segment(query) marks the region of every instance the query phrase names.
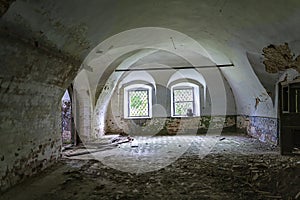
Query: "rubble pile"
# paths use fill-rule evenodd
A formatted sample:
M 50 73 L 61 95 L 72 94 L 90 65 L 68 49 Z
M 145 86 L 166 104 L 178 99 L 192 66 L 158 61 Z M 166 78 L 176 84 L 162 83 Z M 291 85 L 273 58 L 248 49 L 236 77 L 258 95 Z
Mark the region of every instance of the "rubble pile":
M 167 166 L 158 170 L 144 173 L 124 172 L 109 167 L 91 157 L 86 157 L 89 153 L 86 148 L 73 149 L 65 152 L 66 156 L 52 170 L 39 174 L 37 178 L 38 182 L 23 185 L 18 189 L 23 193 L 16 199 L 45 200 L 65 200 L 132 199 L 178 199 L 249 200 L 274 200 L 278 199 L 289 200 L 300 199 L 300 156 L 280 156 L 278 147 L 261 142 L 252 138 L 237 136 L 220 136 L 210 153 L 203 157 L 199 156 L 200 147 L 206 139 L 198 136 L 182 156 Z M 122 136 L 101 143 L 89 144 L 90 151 L 101 151 L 105 154 L 107 148 L 117 148 L 121 145 L 129 145 L 133 138 Z M 16 192 L 11 192 L 1 199 L 14 199 Z M 163 155 L 160 159 L 166 159 Z M 165 137 L 160 140 L 164 142 Z M 176 145 L 181 144 L 174 141 Z
M 62 184 L 56 191 L 52 193 L 51 198 L 60 199 L 85 199 L 167 199 L 263 199 L 300 199 L 300 157 L 295 156 L 293 157 L 282 156 L 277 153 L 277 148 L 271 145 L 262 144 L 255 140 L 247 139 L 246 141 L 232 140 L 225 138 L 221 138 L 219 142 L 215 147 L 210 154 L 201 159 L 197 156 L 195 144 L 180 158 L 172 164 L 160 170 L 141 174 L 127 173 L 112 169 L 95 160 L 84 161 L 80 160 L 64 160 L 72 168 L 63 174 L 66 176 L 66 183 Z M 73 162 L 83 162 L 80 168 L 72 169 Z M 233 142 L 237 145 L 232 146 Z

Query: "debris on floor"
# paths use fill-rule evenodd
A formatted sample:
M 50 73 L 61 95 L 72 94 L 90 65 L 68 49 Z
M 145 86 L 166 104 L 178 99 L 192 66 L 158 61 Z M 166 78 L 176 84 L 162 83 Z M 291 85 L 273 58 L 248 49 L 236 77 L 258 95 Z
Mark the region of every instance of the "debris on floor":
M 84 145 L 79 145 L 81 146 L 65 149 L 64 150 L 64 151 L 69 150 L 71 151 L 69 151 L 64 153 L 64 156 L 69 157 L 79 156 L 89 154 L 95 153 L 99 152 L 116 148 L 119 145 L 125 143 L 129 143 L 133 141 L 134 140 L 131 136 L 127 135 L 126 136 L 121 134 L 117 136 L 112 138 L 106 139 L 105 142 L 103 141 L 100 143 L 95 142 L 93 143 L 88 143 Z
M 120 136 L 114 137 L 115 138 L 111 139 L 111 143 L 115 144 L 119 144 L 126 143 L 130 142 L 134 140 L 132 137 L 128 136 L 118 135 Z
M 210 153 L 200 160 L 197 154 L 198 145 L 201 144 L 196 141 L 206 141 L 202 137 L 192 143 L 187 151 L 173 163 L 159 170 L 140 174 L 120 171 L 109 167 L 97 160 L 93 159 L 88 160 L 72 159 L 72 157 L 62 159 L 59 166 L 64 166 L 63 170 L 57 170 L 55 177 L 59 177 L 63 180 L 47 191 L 38 188 L 47 188 L 50 183 L 45 174 L 40 174 L 40 179 L 46 179 L 40 184 L 33 183 L 22 187 L 22 194 L 16 193 L 17 187 L 13 188 L 4 195 L 2 199 L 8 199 L 13 196 L 16 200 L 20 199 L 45 200 L 56 199 L 60 200 L 69 199 L 149 199 L 218 199 L 222 200 L 251 199 L 269 200 L 278 199 L 300 199 L 300 193 L 299 189 L 300 181 L 300 156 L 281 156 L 278 148 L 247 137 L 228 137 L 223 140 L 219 140 Z M 26 187 L 35 187 L 36 191 L 34 195 L 27 191 Z M 146 145 L 154 148 L 152 143 Z M 164 137 L 161 142 L 166 142 Z M 176 142 L 176 138 L 170 141 Z
M 294 148 L 292 152 L 293 154 L 297 154 L 300 155 L 300 149 L 298 148 Z

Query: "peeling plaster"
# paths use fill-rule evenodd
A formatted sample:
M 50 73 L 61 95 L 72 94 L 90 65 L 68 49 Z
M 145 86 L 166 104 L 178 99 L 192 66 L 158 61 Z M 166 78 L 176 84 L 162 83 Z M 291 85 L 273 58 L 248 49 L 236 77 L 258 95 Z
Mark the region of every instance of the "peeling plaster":
M 300 71 L 300 56 L 299 54 L 296 58 L 295 56 L 291 51 L 288 45 L 288 43 L 285 43 L 281 45 L 274 45 L 272 44 L 268 46 L 263 48 L 264 56 L 265 58 L 263 62 L 265 64 L 265 68 L 267 72 L 272 73 L 276 73 L 280 71 L 283 71 L 290 68 L 296 69 L 299 73 Z
M 104 68 L 121 55 L 146 47 L 158 50 L 159 44 L 153 44 L 152 41 L 165 42 L 157 39 L 165 35 L 145 34 L 141 37 L 137 33 L 127 32 L 133 40 L 120 39 L 118 35 L 121 31 L 138 27 L 152 26 L 163 27 L 184 32 L 203 45 L 203 54 L 215 63 L 232 61 L 236 67 L 229 69 L 221 69 L 233 90 L 237 106 L 238 113 L 252 116 L 259 115 L 256 119 L 245 119 L 252 123 L 247 131 L 260 134 L 262 140 L 266 138 L 274 139 L 275 128 L 275 119 L 269 118 L 261 120 L 262 116 L 276 116 L 270 99 L 256 105 L 255 97 L 261 99 L 259 95 L 267 93 L 253 72 L 246 56 L 246 52 L 253 52 L 260 55 L 262 47 L 271 44 L 281 44 L 286 41 L 296 41 L 293 47 L 299 50 L 299 11 L 300 5 L 298 0 L 290 1 L 280 0 L 275 3 L 271 0 L 262 1 L 256 0 L 247 3 L 235 0 L 222 4 L 214 5 L 211 0 L 201 1 L 160 1 L 159 6 L 155 6 L 149 1 L 121 1 L 116 4 L 112 4 L 108 1 L 61 1 L 57 0 L 49 1 L 17 1 L 13 3 L 3 0 L 0 5 L 1 21 L 1 47 L 5 46 L 5 50 L 1 51 L 1 61 L 8 64 L 2 65 L 0 81 L 1 97 L 1 103 L 7 116 L 3 118 L 2 126 L 6 131 L 1 131 L 1 136 L 6 137 L 1 142 L 15 143 L 17 137 L 28 138 L 33 141 L 29 144 L 23 144 L 18 147 L 22 151 L 26 147 L 45 145 L 55 149 L 55 144 L 43 141 L 45 137 L 39 133 L 41 128 L 46 133 L 52 133 L 51 130 L 59 128 L 56 119 L 56 112 L 52 109 L 66 87 L 73 79 L 81 62 L 93 47 L 100 47 L 94 49 L 88 58 L 100 58 L 99 62 L 95 61 L 94 65 L 89 65 L 83 70 L 89 78 L 85 84 L 82 95 L 87 95 L 82 99 L 87 103 L 82 107 L 85 121 L 82 122 L 87 132 L 90 131 L 92 114 L 97 97 L 95 93 Z M 176 50 L 183 47 L 190 48 L 196 43 L 189 43 L 186 36 L 178 38 L 174 35 L 167 34 L 165 44 Z M 18 151 L 12 151 L 12 164 L 16 169 L 26 162 L 27 156 L 19 161 L 23 154 Z M 278 79 L 283 80 L 292 78 L 295 71 L 294 64 L 287 63 L 288 71 L 288 76 L 283 75 Z M 34 154 L 43 160 L 43 153 L 47 162 L 53 158 L 46 149 Z M 43 111 L 39 106 L 41 99 L 52 99 Z M 278 53 L 283 64 L 291 60 L 290 55 L 284 56 Z M 115 38 L 102 46 L 96 45 L 115 34 Z M 9 157 L 5 154 L 0 160 L 7 161 Z M 298 63 L 298 58 L 292 57 L 292 63 Z M 18 182 L 10 176 L 8 180 L 13 183 Z M 20 116 L 19 120 L 12 119 L 13 115 Z M 38 52 L 45 55 L 38 59 Z M 12 167 L 0 167 L 5 170 Z M 103 55 L 109 52 L 109 57 Z M 265 127 L 260 122 L 270 126 Z M 90 96 L 85 93 L 88 89 Z M 217 84 L 210 80 L 210 84 Z M 91 72 L 97 75 L 92 77 Z M 56 64 L 51 63 L 52 58 Z M 148 43 L 144 43 L 148 37 Z M 96 110 L 95 114 L 100 115 Z M 265 133 L 261 134 L 262 129 Z

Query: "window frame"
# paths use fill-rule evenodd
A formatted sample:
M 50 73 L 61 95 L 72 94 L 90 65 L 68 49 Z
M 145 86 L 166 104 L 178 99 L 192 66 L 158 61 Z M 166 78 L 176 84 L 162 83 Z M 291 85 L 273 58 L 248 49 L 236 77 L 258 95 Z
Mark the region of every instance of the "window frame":
M 282 85 L 281 96 L 281 103 L 282 113 L 289 113 L 290 109 L 290 103 L 289 101 L 290 97 L 289 93 L 290 93 L 289 85 L 288 84 L 286 85 Z
M 192 87 L 176 87 L 178 88 L 173 88 L 172 92 L 173 94 L 173 115 L 176 117 L 180 117 L 184 115 L 182 115 L 176 114 L 176 104 L 187 103 L 192 103 L 192 109 L 194 112 L 195 108 L 195 101 L 194 88 Z M 182 90 L 180 91 L 187 90 L 191 90 L 192 92 L 192 100 L 190 101 L 186 100 L 180 101 L 175 101 L 175 91 L 177 90 Z
M 199 86 L 193 83 L 185 82 L 181 83 L 179 83 L 172 86 L 171 87 L 171 116 L 174 117 L 199 117 L 200 115 L 200 91 Z M 175 110 L 175 103 L 176 105 L 174 91 L 177 90 L 181 90 L 183 89 L 192 89 L 193 99 L 193 116 L 181 115 L 176 115 Z M 182 101 L 185 102 L 192 102 L 190 101 Z
M 147 85 L 141 84 L 133 84 L 135 85 L 130 85 L 125 87 L 124 90 L 124 103 L 123 107 L 124 111 L 124 119 L 147 119 L 152 118 L 152 87 Z M 130 116 L 130 97 L 129 93 L 132 91 L 147 91 L 148 101 L 148 115 L 146 116 Z

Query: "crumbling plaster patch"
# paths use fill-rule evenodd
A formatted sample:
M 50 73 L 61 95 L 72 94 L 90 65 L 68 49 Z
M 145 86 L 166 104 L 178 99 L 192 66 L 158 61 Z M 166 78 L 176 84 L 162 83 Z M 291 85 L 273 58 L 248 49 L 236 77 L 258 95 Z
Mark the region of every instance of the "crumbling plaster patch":
M 268 46 L 263 48 L 263 51 L 265 59 L 263 62 L 265 64 L 265 68 L 267 72 L 272 73 L 276 73 L 280 71 L 283 71 L 290 68 L 296 69 L 299 73 L 300 71 L 300 54 L 296 57 L 291 51 L 289 47 L 288 43 L 285 43 L 281 45 L 274 45 L 272 44 Z
M 237 129 L 242 132 L 244 132 L 251 136 L 255 138 L 257 138 L 263 142 L 268 142 L 273 144 L 277 144 L 279 139 L 278 136 L 278 119 L 274 118 L 255 116 L 251 116 L 239 115 L 241 116 L 237 116 Z
M 143 123 L 139 124 L 139 120 L 127 120 L 120 117 L 114 117 L 114 119 L 111 118 L 106 120 L 107 125 L 105 130 L 106 134 L 115 134 L 126 133 L 132 135 L 142 136 L 163 135 L 190 135 L 203 134 L 207 133 L 209 128 L 216 130 L 221 129 L 225 132 L 232 132 L 236 131 L 236 116 L 226 116 L 224 122 L 224 116 L 203 116 L 201 117 L 184 118 L 180 118 L 164 117 L 166 118 L 159 117 L 155 117 L 151 119 L 143 119 Z

